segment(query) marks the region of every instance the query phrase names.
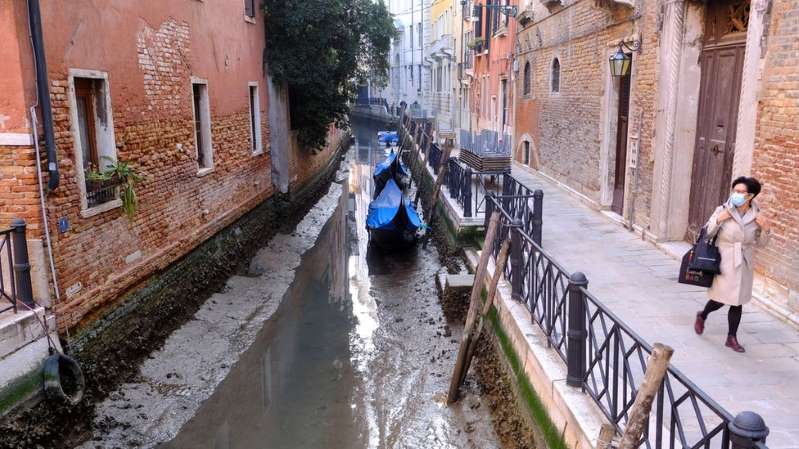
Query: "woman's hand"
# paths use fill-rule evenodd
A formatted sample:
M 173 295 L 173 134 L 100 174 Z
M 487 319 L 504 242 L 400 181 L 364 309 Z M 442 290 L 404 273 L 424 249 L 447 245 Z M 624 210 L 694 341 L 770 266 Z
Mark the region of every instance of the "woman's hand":
M 762 214 L 758 214 L 755 220 L 755 221 L 762 231 L 768 231 L 770 227 L 770 224 L 767 218 Z
M 721 223 L 731 218 L 731 214 L 729 212 L 727 208 L 724 208 L 719 214 L 717 217 L 717 223 Z M 759 214 L 757 218 L 761 217 L 760 216 Z

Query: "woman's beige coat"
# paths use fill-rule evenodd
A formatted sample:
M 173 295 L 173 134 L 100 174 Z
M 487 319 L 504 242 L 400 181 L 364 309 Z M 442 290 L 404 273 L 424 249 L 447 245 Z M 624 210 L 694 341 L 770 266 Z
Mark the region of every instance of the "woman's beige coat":
M 753 277 L 753 252 L 755 245 L 764 245 L 768 239 L 768 232 L 762 232 L 755 220 L 759 212 L 759 208 L 754 203 L 742 217 L 735 207 L 728 204 L 718 207 L 707 222 L 707 234 L 710 238 L 718 233 L 717 243 L 721 256 L 721 273 L 715 276 L 713 283 L 708 292 L 708 298 L 718 302 L 734 306 L 742 305 L 750 301 L 752 293 Z M 719 224 L 717 220 L 718 216 L 726 207 L 732 217 Z

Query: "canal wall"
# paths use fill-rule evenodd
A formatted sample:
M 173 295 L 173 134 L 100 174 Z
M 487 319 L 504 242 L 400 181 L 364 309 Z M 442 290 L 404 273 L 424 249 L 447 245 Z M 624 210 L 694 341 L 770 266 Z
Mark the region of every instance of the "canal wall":
M 170 334 L 191 318 L 213 293 L 224 288 L 227 279 L 233 274 L 246 271 L 250 258 L 280 230 L 289 231 L 325 193 L 349 144 L 349 135 L 342 134 L 333 150 L 327 152 L 326 163 L 288 194 L 277 194 L 262 202 L 206 240 L 175 262 L 136 285 L 103 309 L 104 313 L 97 312 L 84 320 L 85 324 L 68 334 L 64 346 L 80 362 L 87 380 L 85 401 L 75 406 L 45 403 L 36 404 L 37 396 L 30 402 L 31 408 L 15 412 L 0 424 L 0 448 L 35 447 L 35 442 L 56 442 L 71 438 L 77 430 L 89 428 L 89 420 L 94 413 L 94 404 L 107 396 L 114 386 L 129 380 L 154 349 L 160 347 Z M 16 397 L 14 392 L 7 392 L 8 397 Z

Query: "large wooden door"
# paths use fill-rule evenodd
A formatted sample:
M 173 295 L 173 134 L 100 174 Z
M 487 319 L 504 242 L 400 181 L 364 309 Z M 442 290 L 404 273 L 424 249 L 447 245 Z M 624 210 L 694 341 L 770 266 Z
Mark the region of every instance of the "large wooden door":
M 620 78 L 619 83 L 618 111 L 616 137 L 616 148 L 613 196 L 611 210 L 620 215 L 623 214 L 625 182 L 626 178 L 627 160 L 627 144 L 629 117 L 629 108 L 630 86 L 631 77 L 629 73 Z
M 747 1 L 737 0 L 733 2 L 717 1 L 708 5 L 705 40 L 700 60 L 701 76 L 699 104 L 695 145 L 692 170 L 688 238 L 692 240 L 718 205 L 724 202 L 729 193 L 734 153 L 743 61 L 745 48 L 745 34 L 749 9 Z

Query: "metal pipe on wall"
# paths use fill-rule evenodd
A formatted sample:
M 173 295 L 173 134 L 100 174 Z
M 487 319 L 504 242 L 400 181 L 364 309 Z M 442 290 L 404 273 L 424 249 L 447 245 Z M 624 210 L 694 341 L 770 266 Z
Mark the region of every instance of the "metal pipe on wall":
M 27 4 L 28 8 L 29 30 L 33 51 L 36 73 L 36 77 L 38 104 L 41 108 L 48 164 L 48 189 L 53 190 L 59 186 L 60 177 L 58 168 L 54 137 L 53 121 L 49 90 L 47 69 L 44 48 L 39 0 L 28 0 Z M 34 128 L 33 133 L 39 132 Z

